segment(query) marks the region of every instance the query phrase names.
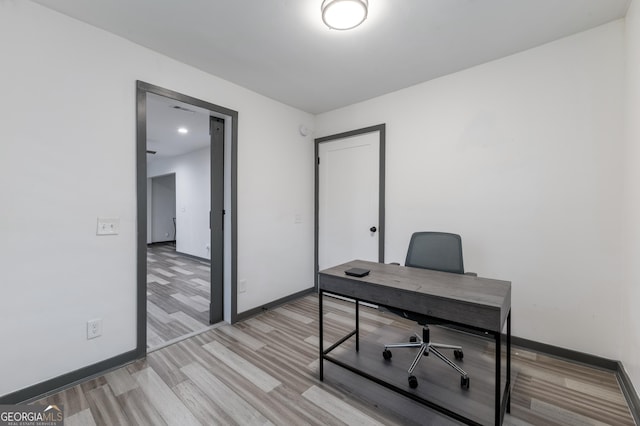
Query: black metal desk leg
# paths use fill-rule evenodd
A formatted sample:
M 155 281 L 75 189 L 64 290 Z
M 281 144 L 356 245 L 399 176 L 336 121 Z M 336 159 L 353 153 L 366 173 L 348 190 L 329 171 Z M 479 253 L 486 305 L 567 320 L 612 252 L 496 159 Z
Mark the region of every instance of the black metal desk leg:
M 323 338 L 323 291 L 319 289 L 319 377 L 320 381 L 323 381 L 323 363 L 324 359 Z
M 501 394 L 501 333 L 499 330 L 495 335 L 496 346 L 495 353 L 496 364 L 495 369 L 495 425 L 498 426 L 501 424 L 501 412 L 502 414 L 501 405 L 502 401 Z
M 359 352 L 359 300 L 356 299 L 355 304 L 355 315 L 356 335 L 355 333 L 356 341 L 356 352 Z
M 507 318 L 507 376 L 506 380 L 508 388 L 508 393 L 509 391 L 507 402 L 506 412 L 510 414 L 510 404 L 511 400 L 510 396 L 511 386 L 511 330 L 511 313 L 510 309 Z

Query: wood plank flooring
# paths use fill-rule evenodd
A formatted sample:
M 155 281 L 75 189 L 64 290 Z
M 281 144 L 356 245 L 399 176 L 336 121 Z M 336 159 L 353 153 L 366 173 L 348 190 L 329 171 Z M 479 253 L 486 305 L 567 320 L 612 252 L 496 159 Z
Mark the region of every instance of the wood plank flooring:
M 147 348 L 156 348 L 188 334 L 205 329 L 209 327 L 210 279 L 210 263 L 176 253 L 175 246 L 171 244 L 154 244 L 147 247 Z
M 150 353 L 146 358 L 43 399 L 35 403 L 64 405 L 66 426 L 83 425 L 337 425 L 450 425 L 458 423 L 331 363 L 325 362 L 325 381 L 318 380 L 318 296 L 310 295 L 233 325 L 223 325 Z M 634 425 L 633 420 L 613 373 L 515 348 L 512 357 L 513 390 L 511 412 L 505 419 L 506 425 Z M 432 340 L 446 343 L 462 343 L 465 349 L 463 366 L 471 375 L 471 389 L 461 390 L 457 373 L 432 356 L 423 358 L 418 369 L 420 384 L 416 390 L 437 398 L 443 403 L 461 407 L 487 424 L 491 423 L 493 367 L 493 343 L 454 331 L 432 327 Z M 391 362 L 382 360 L 382 342 L 402 341 L 418 329 L 413 323 L 371 308 L 361 307 L 361 350 L 356 356 L 350 341 L 331 353 L 406 384 L 407 361 L 412 357 L 412 350 L 395 350 Z M 325 337 L 328 344 L 353 329 L 353 304 L 325 297 L 324 301 Z

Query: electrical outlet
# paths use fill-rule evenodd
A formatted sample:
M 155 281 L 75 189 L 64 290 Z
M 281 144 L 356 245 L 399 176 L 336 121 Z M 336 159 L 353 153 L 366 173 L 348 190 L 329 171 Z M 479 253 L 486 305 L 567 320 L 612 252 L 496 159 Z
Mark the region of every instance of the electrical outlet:
M 246 292 L 246 288 L 247 280 L 239 280 L 238 283 L 238 293 L 244 293 Z
M 96 338 L 102 335 L 102 319 L 92 319 L 94 320 L 89 320 L 87 323 L 87 340 Z

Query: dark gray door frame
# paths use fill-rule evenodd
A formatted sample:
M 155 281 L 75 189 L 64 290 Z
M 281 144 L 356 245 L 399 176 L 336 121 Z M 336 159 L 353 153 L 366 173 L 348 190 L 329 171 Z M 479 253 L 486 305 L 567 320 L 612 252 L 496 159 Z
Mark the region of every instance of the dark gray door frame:
M 379 132 L 379 207 L 378 214 L 379 219 L 378 230 L 379 234 L 378 245 L 378 262 L 384 262 L 385 230 L 385 156 L 386 123 L 381 124 L 319 138 L 315 139 L 315 156 L 314 160 L 315 168 L 315 211 L 314 240 L 315 244 L 314 251 L 314 286 L 317 290 L 318 284 L 318 278 L 319 266 L 318 262 L 319 250 L 319 145 L 324 142 L 328 142 L 369 133 Z
M 199 107 L 213 112 L 231 117 L 231 162 L 230 166 L 231 176 L 230 188 L 231 208 L 231 254 L 231 298 L 230 317 L 233 324 L 237 319 L 237 151 L 238 113 L 239 112 L 141 81 L 137 81 L 136 116 L 136 126 L 137 214 L 137 339 L 136 355 L 138 358 L 146 356 L 147 350 L 147 311 L 146 278 L 147 212 L 146 197 L 147 185 L 146 144 L 147 112 L 146 103 L 147 93 L 151 93 Z M 212 156 L 214 151 L 212 146 Z
M 211 250 L 210 295 L 224 294 L 223 270 L 224 260 L 224 191 L 225 187 L 224 176 L 224 132 L 225 120 L 217 117 L 210 117 L 210 130 L 211 164 L 210 183 L 211 193 L 209 226 L 211 235 Z M 214 324 L 223 320 L 224 300 L 220 298 L 210 297 L 209 316 L 209 323 Z M 222 264 L 218 265 L 212 260 L 222 258 Z

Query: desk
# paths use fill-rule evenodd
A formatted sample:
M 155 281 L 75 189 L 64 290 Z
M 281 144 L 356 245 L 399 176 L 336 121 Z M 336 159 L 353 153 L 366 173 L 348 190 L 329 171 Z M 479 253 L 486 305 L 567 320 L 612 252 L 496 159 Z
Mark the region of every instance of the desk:
M 323 362 L 327 360 L 382 385 L 465 423 L 474 425 L 478 423 L 447 408 L 424 399 L 407 389 L 385 382 L 375 376 L 347 364 L 328 354 L 354 335 L 356 351 L 359 351 L 359 302 L 365 302 L 410 311 L 471 329 L 486 332 L 493 336 L 496 344 L 495 371 L 495 425 L 501 425 L 505 411 L 509 412 L 510 399 L 511 345 L 511 286 L 510 282 L 401 266 L 356 260 L 319 272 L 319 349 L 320 353 L 319 372 L 320 380 L 324 379 Z M 355 300 L 355 329 L 325 350 L 323 342 L 323 296 L 326 292 Z M 507 328 L 506 339 L 506 380 L 504 391 L 501 390 L 501 355 L 502 332 L 506 323 Z M 361 278 L 346 275 L 344 271 L 351 268 L 370 269 L 370 274 Z

